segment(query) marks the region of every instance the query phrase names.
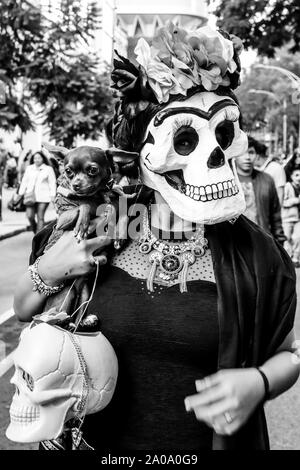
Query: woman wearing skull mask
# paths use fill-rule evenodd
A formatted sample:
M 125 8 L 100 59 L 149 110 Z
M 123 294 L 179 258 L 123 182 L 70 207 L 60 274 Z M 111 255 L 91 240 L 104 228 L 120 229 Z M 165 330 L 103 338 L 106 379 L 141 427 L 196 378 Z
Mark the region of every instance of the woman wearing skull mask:
M 114 397 L 102 414 L 86 417 L 85 436 L 91 445 L 101 449 L 143 450 L 268 449 L 269 444 L 263 409 L 264 402 L 287 390 L 297 379 L 300 370 L 292 348 L 295 305 L 295 272 L 285 251 L 264 231 L 241 215 L 246 206 L 231 158 L 245 152 L 247 139 L 240 127 L 240 111 L 232 91 L 238 84 L 240 67 L 238 57 L 241 47 L 238 39 L 205 27 L 193 32 L 182 31 L 171 24 L 160 30 L 151 47 L 141 38 L 135 51 L 140 68 L 120 56 L 116 60 L 112 78 L 122 97 L 113 121 L 113 140 L 116 147 L 141 154 L 138 167 L 143 186 L 133 188 L 138 194 L 137 202 L 144 202 L 148 208 L 144 213 L 140 240 L 130 240 L 119 252 L 111 251 L 109 264 L 103 254 L 98 257 L 102 275 L 90 306 L 90 311 L 99 312 L 101 330 L 114 346 L 119 360 L 119 377 Z M 107 235 L 78 244 L 70 232 L 40 258 L 39 275 L 46 284 L 53 285 L 93 270 L 93 252 L 107 246 L 110 241 Z M 19 318 L 25 321 L 43 310 L 45 299 L 39 292 L 33 292 L 30 278 L 24 276 L 15 299 L 15 309 Z M 42 253 L 48 233 L 45 229 L 34 241 L 32 261 Z

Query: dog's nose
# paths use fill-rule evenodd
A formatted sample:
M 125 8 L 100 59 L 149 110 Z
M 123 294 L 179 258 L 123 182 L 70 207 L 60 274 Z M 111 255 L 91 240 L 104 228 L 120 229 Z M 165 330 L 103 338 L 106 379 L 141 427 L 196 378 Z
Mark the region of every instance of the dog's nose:
M 218 168 L 224 165 L 225 163 L 225 156 L 223 152 L 220 147 L 216 147 L 212 152 L 207 162 L 207 164 L 208 168 L 213 169 Z
M 72 184 L 73 189 L 76 191 L 80 189 L 81 185 L 79 182 L 76 182 Z

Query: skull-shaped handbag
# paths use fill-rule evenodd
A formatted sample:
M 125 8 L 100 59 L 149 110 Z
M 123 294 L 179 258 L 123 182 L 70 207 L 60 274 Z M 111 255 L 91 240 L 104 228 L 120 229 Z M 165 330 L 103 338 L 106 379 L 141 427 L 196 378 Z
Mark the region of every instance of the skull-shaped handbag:
M 10 423 L 6 431 L 6 435 L 11 441 L 26 443 L 54 439 L 60 436 L 64 429 L 65 423 L 74 418 L 82 418 L 86 414 L 92 414 L 104 408 L 110 401 L 113 395 L 116 384 L 118 371 L 118 364 L 116 355 L 111 345 L 101 332 L 73 334 L 54 325 L 32 322 L 21 334 L 20 341 L 14 355 L 15 372 L 11 380 L 15 387 L 15 391 L 10 408 Z

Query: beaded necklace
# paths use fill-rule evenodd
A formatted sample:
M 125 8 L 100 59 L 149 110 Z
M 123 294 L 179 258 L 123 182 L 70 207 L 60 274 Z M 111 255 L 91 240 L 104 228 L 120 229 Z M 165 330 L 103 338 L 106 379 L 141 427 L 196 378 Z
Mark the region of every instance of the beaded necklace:
M 206 250 L 208 246 L 208 242 L 204 235 L 204 226 L 199 227 L 189 240 L 172 243 L 160 240 L 152 233 L 149 220 L 150 214 L 149 209 L 144 212 L 143 221 L 143 228 L 142 235 L 139 240 L 139 250 L 142 254 L 149 255 L 148 260 L 151 265 L 147 281 L 147 287 L 149 291 L 153 292 L 153 282 L 158 270 L 158 277 L 165 281 L 172 281 L 179 278 L 180 292 L 187 292 L 187 279 L 188 269 L 190 265 L 194 264 L 197 258 L 204 256 Z

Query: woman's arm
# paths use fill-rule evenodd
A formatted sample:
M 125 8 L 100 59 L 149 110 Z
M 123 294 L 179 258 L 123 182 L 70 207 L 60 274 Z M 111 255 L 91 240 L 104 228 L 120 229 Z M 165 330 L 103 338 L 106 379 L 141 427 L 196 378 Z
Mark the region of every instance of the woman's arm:
M 78 243 L 72 231 L 66 231 L 60 239 L 48 250 L 43 255 L 40 260 L 38 270 L 40 276 L 44 283 L 50 286 L 54 286 L 66 281 L 88 273 L 95 270 L 95 259 L 102 265 L 106 263 L 106 257 L 103 253 L 97 256 L 92 255 L 96 250 L 97 253 L 105 248 L 112 241 L 107 237 L 101 236 L 91 239 L 82 241 Z M 31 321 L 33 315 L 41 313 L 45 304 L 47 297 L 43 294 L 32 290 L 33 286 L 29 273 L 28 272 L 23 275 L 18 284 L 15 292 L 14 305 L 15 312 L 19 320 L 24 321 Z
M 295 196 L 295 192 L 291 184 L 291 183 L 288 182 L 285 187 L 284 190 L 284 197 L 282 205 L 282 207 L 287 208 L 289 208 L 296 205 L 299 205 L 300 201 L 299 197 L 297 197 Z
M 24 195 L 28 184 L 29 175 L 30 171 L 29 167 L 26 168 L 26 169 L 20 185 L 18 192 L 19 195 Z
M 300 368 L 300 361 L 295 351 L 295 338 L 294 331 L 291 331 L 277 351 L 277 354 L 268 360 L 260 367 L 267 377 L 269 382 L 270 390 L 270 398 L 273 399 L 287 390 L 296 382 L 299 376 Z
M 252 413 L 265 397 L 265 385 L 262 377 L 258 370 L 254 368 L 222 370 L 202 380 L 196 381 L 197 394 L 186 397 L 185 402 L 186 410 L 194 412 L 197 419 L 205 422 L 219 434 L 230 435 L 236 432 L 249 418 Z M 275 355 L 268 360 L 260 367 L 265 374 L 270 384 L 270 398 L 274 398 L 289 389 L 298 379 L 300 370 L 300 361 L 293 350 L 294 335 L 292 331 L 277 351 Z
M 37 314 L 42 313 L 47 297 L 43 294 L 32 290 L 33 285 L 30 276 L 29 272 L 26 272 L 20 279 L 16 287 L 13 307 L 17 318 L 21 321 L 27 322 L 31 321 L 32 317 Z

